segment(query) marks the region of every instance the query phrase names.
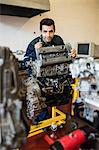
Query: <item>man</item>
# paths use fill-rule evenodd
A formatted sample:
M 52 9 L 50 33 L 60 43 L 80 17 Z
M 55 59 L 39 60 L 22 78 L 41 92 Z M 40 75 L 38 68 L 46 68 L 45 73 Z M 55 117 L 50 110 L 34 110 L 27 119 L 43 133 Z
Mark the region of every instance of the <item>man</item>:
M 26 57 L 32 57 L 32 59 L 34 62 L 36 58 L 37 59 L 36 53 L 36 49 L 38 49 L 42 47 L 54 46 L 63 45 L 64 45 L 63 39 L 60 36 L 56 35 L 55 34 L 55 24 L 53 20 L 49 18 L 44 18 L 46 19 L 42 19 L 40 23 L 40 27 L 41 35 L 36 38 L 30 42 L 30 43 L 27 48 L 27 50 L 25 56 Z M 38 116 L 34 118 L 33 123 L 38 122 L 44 119 L 46 119 L 48 112 L 47 108 L 45 108 Z M 76 52 L 75 49 L 72 49 L 71 52 L 71 57 L 75 57 L 76 56 Z M 33 73 L 32 72 L 30 68 L 29 70 L 29 74 Z
M 53 20 L 49 18 L 44 18 L 46 19 L 42 19 L 40 23 L 40 27 L 41 35 L 30 42 L 30 43 L 27 48 L 27 50 L 25 56 L 29 56 L 32 57 L 33 60 L 37 59 L 36 58 L 36 53 L 35 49 L 37 49 L 43 47 L 53 46 L 64 45 L 63 39 L 59 36 L 57 35 L 55 35 L 55 25 L 54 20 Z M 76 55 L 76 51 L 75 49 L 71 49 L 71 57 L 75 57 Z

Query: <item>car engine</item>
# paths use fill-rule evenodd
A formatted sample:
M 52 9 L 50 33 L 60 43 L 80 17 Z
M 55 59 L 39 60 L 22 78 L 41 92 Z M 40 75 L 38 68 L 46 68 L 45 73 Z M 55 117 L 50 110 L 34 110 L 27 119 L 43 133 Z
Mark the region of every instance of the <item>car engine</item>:
M 27 112 L 28 116 L 30 119 L 33 118 L 34 114 L 41 111 L 48 106 L 55 106 L 65 104 L 69 102 L 69 101 L 72 97 L 72 93 L 71 80 L 72 80 L 69 69 L 69 65 L 72 60 L 72 59 L 69 55 L 71 48 L 72 47 L 68 44 L 66 45 L 57 46 L 51 47 L 43 47 L 37 50 L 36 52 L 37 56 L 37 60 L 34 61 L 33 62 L 31 57 L 26 57 L 24 61 L 28 72 L 28 78 L 25 82 L 25 84 L 27 87 L 27 99 L 26 97 L 27 103 Z
M 92 123 L 92 125 L 99 129 L 99 61 L 98 59 L 94 59 L 90 57 L 88 58 L 82 58 L 74 60 L 74 61 L 70 66 L 71 73 L 73 78 L 79 78 L 80 80 L 78 84 L 79 96 L 75 102 L 75 104 L 74 102 L 76 114 L 82 118 L 86 119 L 88 122 Z

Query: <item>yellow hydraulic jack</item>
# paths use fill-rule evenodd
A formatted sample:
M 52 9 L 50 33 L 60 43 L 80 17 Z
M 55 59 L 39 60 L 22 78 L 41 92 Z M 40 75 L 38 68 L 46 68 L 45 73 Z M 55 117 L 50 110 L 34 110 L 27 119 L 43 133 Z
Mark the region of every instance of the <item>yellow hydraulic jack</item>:
M 65 114 L 59 110 L 54 106 L 52 108 L 52 118 L 50 118 L 46 120 L 40 122 L 36 125 L 31 125 L 28 137 L 30 137 L 38 134 L 42 132 L 44 132 L 44 128 L 48 127 L 49 126 L 53 127 L 52 128 L 56 126 L 56 127 L 62 125 L 60 124 L 65 124 L 66 116 L 66 114 Z

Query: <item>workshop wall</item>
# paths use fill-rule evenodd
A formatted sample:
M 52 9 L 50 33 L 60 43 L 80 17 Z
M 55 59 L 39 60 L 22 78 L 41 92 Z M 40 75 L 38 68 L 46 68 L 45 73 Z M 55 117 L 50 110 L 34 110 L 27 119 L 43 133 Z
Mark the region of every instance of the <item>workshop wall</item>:
M 65 43 L 70 42 L 73 46 L 74 47 L 76 46 L 76 42 L 81 41 L 92 41 L 96 43 L 97 44 L 99 44 L 99 0 L 50 0 L 51 9 L 49 12 L 30 18 L 21 17 L 5 16 L 4 15 L 0 16 L 0 45 L 3 46 L 8 46 L 14 51 L 21 49 L 22 50 L 26 51 L 26 48 L 29 42 L 34 38 L 40 34 L 39 29 L 39 23 L 42 18 L 49 17 L 54 19 L 56 24 L 56 34 L 58 34 L 64 39 Z

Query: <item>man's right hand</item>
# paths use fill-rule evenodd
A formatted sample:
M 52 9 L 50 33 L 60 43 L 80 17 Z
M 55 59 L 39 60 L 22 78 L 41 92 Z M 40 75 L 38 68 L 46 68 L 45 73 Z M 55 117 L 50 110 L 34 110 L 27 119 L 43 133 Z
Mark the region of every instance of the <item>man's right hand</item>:
M 42 42 L 39 42 L 35 44 L 35 49 L 38 49 L 42 47 L 43 46 Z

